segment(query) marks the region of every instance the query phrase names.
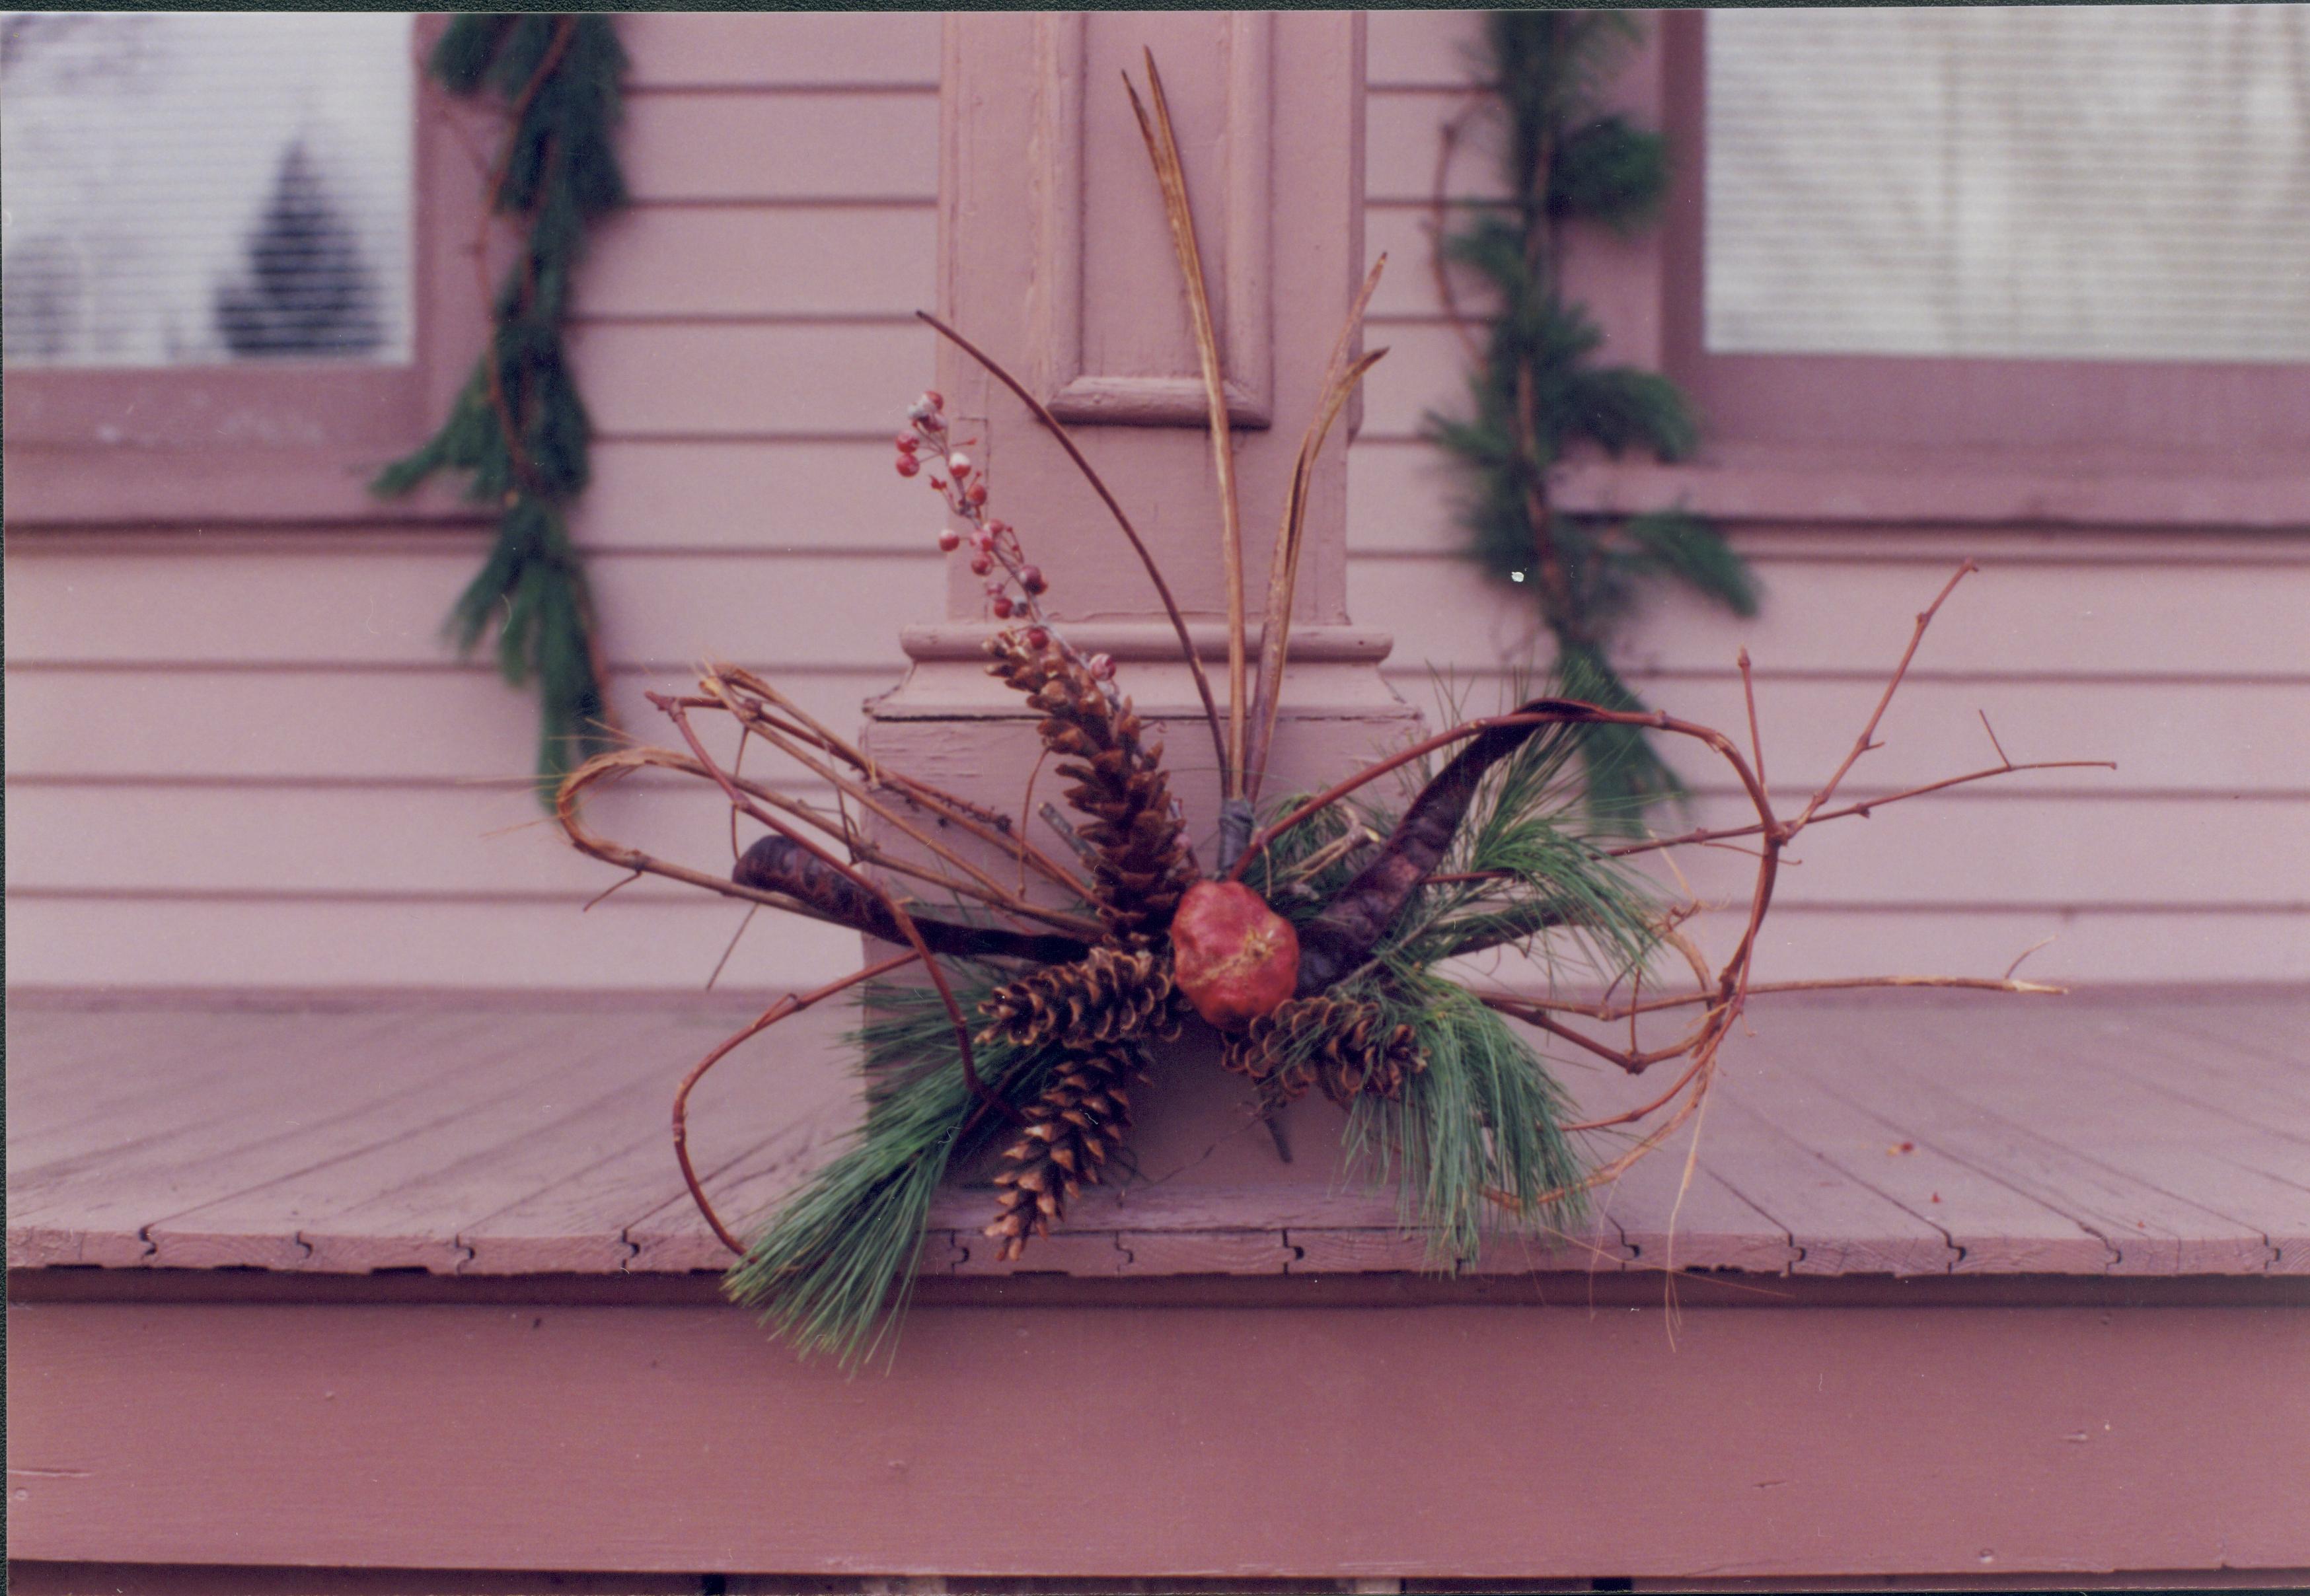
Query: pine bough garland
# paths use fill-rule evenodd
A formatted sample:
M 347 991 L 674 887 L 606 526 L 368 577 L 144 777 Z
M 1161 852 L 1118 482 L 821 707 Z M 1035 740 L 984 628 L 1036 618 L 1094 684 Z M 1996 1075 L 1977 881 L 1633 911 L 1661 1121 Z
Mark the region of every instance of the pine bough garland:
M 537 682 L 543 719 L 537 764 L 544 793 L 585 759 L 606 748 L 606 679 L 589 589 L 567 525 L 567 508 L 588 484 L 590 422 L 569 366 L 563 336 L 573 276 L 592 223 L 627 203 L 625 184 L 612 143 L 627 59 L 607 16 L 466 14 L 448 23 L 428 68 L 450 92 L 470 98 L 492 93 L 505 103 L 508 126 L 489 182 L 487 213 L 510 218 L 521 230 L 517 256 L 492 296 L 490 341 L 439 432 L 412 454 L 386 468 L 372 485 L 378 495 L 402 495 L 441 470 L 466 473 L 465 497 L 499 510 L 497 537 L 482 569 L 456 601 L 447 626 L 459 651 L 471 654 L 494 629 L 496 664 L 508 683 Z
M 1189 1027 L 1210 1027 L 1260 1115 L 1316 1089 L 1347 1108 L 1346 1153 L 1368 1175 L 1395 1185 L 1404 1224 L 1423 1233 L 1439 1266 L 1472 1253 L 1489 1226 L 1550 1227 L 1693 1117 L 1715 1079 L 1718 1050 L 1759 991 L 1750 966 L 1785 846 L 1811 823 L 1882 808 L 1891 797 L 1830 808 L 1838 784 L 1864 752 L 1941 596 L 1927 608 L 1885 694 L 1843 765 L 1793 819 L 1778 816 L 1750 756 L 1722 732 L 1556 693 L 1418 742 L 1310 797 L 1259 802 L 1260 776 L 1287 654 L 1275 641 L 1289 608 L 1307 478 L 1332 424 L 1377 354 L 1349 358 L 1377 266 L 1350 316 L 1307 434 L 1270 585 L 1262 658 L 1253 676 L 1239 595 L 1225 713 L 1186 643 L 1185 621 L 1126 514 L 1048 409 L 960 333 L 925 317 L 1020 399 L 1083 473 L 1140 558 L 1181 641 L 1220 764 L 1220 856 L 1203 868 L 1155 738 L 1116 685 L 1114 660 L 1078 651 L 1044 603 L 1049 587 L 1013 527 L 992 514 L 986 472 L 951 436 L 941 395 L 923 395 L 897 440 L 896 469 L 937 491 L 951 519 L 939 542 L 986 583 L 989 672 L 1020 695 L 1081 822 L 1050 824 L 1077 863 L 1038 847 L 1026 826 L 872 759 L 769 682 L 729 665 L 708 667 L 693 694 L 653 696 L 683 747 L 627 747 L 593 758 L 561 785 L 557 813 L 575 846 L 607 863 L 869 933 L 903 951 L 820 989 L 783 998 L 694 1065 L 674 1093 L 674 1149 L 682 1175 L 709 1227 L 739 1257 L 726 1285 L 797 1344 L 856 1360 L 879 1344 L 908 1300 L 934 1194 L 949 1178 L 977 1170 L 986 1185 L 985 1245 L 996 1260 L 1015 1260 L 1065 1219 L 1085 1188 L 1119 1179 L 1140 1078 L 1177 1063 L 1161 1046 Z M 699 1080 L 737 1045 L 812 1004 L 864 988 L 874 994 L 864 1029 L 866 1114 L 859 1134 L 746 1238 L 730 1230 L 706 1193 L 687 1152 L 687 1101 Z M 1724 762 L 1755 811 L 1755 822 L 1655 842 L 1614 842 L 1596 830 L 1584 797 L 1593 736 L 1642 729 L 1690 739 Z M 580 802 L 593 786 L 645 768 L 698 777 L 762 834 L 725 875 L 662 859 L 592 832 Z M 1735 837 L 1755 850 L 1758 874 L 1738 944 L 1720 966 L 1707 964 L 1625 861 L 1646 851 Z M 1228 437 L 1218 358 L 1170 118 L 1151 57 L 1142 124 L 1161 188 L 1201 353 L 1212 437 Z M 1677 1079 L 1651 1103 L 1577 1122 L 1532 1036 L 1637 1072 L 1666 1063 Z M 1452 973 L 1448 960 L 1506 946 L 1628 998 L 1585 1002 L 1481 990 Z M 836 807 L 805 802 L 710 754 L 697 717 L 720 717 L 839 793 Z M 1664 948 L 1693 968 L 1691 989 L 1664 997 L 1645 971 Z M 1624 1024 L 1683 1010 L 1693 1017 L 1680 1036 L 1641 1047 Z M 2010 979 L 1894 977 L 1836 984 L 1958 985 L 2052 992 Z M 1405 784 L 1400 810 L 1370 801 L 1373 785 L 1394 775 Z M 1241 575 L 1229 509 L 1220 551 L 1232 588 Z M 2031 768 L 2004 761 L 1934 789 Z M 928 984 L 868 984 L 911 968 Z
M 1669 184 L 1666 139 L 1595 108 L 1594 93 L 1635 35 L 1637 22 L 1616 12 L 1492 12 L 1485 19 L 1481 108 L 1497 117 L 1507 204 L 1475 204 L 1458 230 L 1446 232 L 1443 181 L 1462 123 L 1448 126 L 1437 186 L 1438 285 L 1454 310 L 1448 261 L 1475 271 L 1499 307 L 1485 326 L 1466 417 L 1429 416 L 1429 434 L 1459 465 L 1470 552 L 1495 580 L 1530 594 L 1552 637 L 1567 683 L 1602 706 L 1639 713 L 1646 707 L 1610 659 L 1611 638 L 1649 581 L 1672 579 L 1743 617 L 1755 613 L 1757 592 L 1748 569 L 1707 521 L 1673 508 L 1621 518 L 1569 515 L 1553 507 L 1550 479 L 1570 448 L 1588 443 L 1615 455 L 1635 447 L 1669 461 L 1689 456 L 1696 445 L 1696 424 L 1680 390 L 1658 373 L 1592 363 L 1603 334 L 1561 291 L 1559 229 L 1575 221 L 1632 235 L 1654 222 Z M 1595 730 L 1584 744 L 1591 802 L 1599 820 L 1632 829 L 1644 809 L 1682 790 L 1641 729 Z

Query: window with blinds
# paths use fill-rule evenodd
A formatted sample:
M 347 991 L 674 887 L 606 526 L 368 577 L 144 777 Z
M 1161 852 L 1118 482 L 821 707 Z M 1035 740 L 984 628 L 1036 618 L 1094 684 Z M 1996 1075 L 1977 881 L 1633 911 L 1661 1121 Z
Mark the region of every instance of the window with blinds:
M 412 20 L 405 14 L 222 13 L 218 15 L 0 13 L 0 330 L 9 367 L 135 368 L 286 360 L 402 364 L 412 357 Z
M 1705 337 L 1711 352 L 2005 357 L 2228 362 L 2310 360 L 2310 8 L 2294 4 L 1715 11 L 1706 17 Z

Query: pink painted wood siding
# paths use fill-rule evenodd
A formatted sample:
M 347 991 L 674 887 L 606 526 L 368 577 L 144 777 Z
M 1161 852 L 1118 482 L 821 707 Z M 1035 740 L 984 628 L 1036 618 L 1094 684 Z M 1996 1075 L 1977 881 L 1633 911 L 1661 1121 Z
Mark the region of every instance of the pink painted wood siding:
M 2047 934 L 2030 972 L 2083 979 L 2300 979 L 2310 975 L 2310 499 L 2287 510 L 2288 482 L 2153 481 L 2133 494 L 2056 472 L 1898 478 L 1834 457 L 1810 474 L 1587 473 L 1575 493 L 1689 492 L 1723 511 L 1767 587 L 1765 615 L 1742 624 L 1678 600 L 1655 607 L 1627 642 L 1640 690 L 1696 718 L 1737 721 L 1736 647 L 1754 655 L 1771 774 L 1791 792 L 1831 768 L 1871 705 L 1915 610 L 1962 557 L 1984 564 L 1938 626 L 1853 795 L 1992 762 L 1979 710 L 2017 759 L 2114 757 L 2120 771 L 2043 776 L 1815 833 L 1782 891 L 1759 970 L 1765 979 L 1885 968 L 1992 972 Z M 6 568 L 10 978 L 39 984 L 690 986 L 714 967 L 741 911 L 640 883 L 581 916 L 607 875 L 563 849 L 522 789 L 534 725 L 532 700 L 445 653 L 437 629 L 486 539 L 478 525 L 414 530 L 365 525 L 11 530 Z M 643 690 L 679 686 L 692 661 L 716 654 L 771 674 L 838 723 L 899 676 L 899 626 L 937 618 L 945 594 L 928 495 L 889 473 L 882 437 L 932 369 L 932 345 L 908 314 L 935 296 L 937 17 L 644 14 L 621 22 L 636 65 L 628 153 L 638 205 L 605 237 L 583 283 L 580 375 L 602 429 L 596 484 L 579 515 L 626 724 L 655 736 Z M 1430 669 L 1455 674 L 1474 707 L 1489 707 L 1530 646 L 1529 616 L 1454 558 L 1448 485 L 1420 420 L 1460 395 L 1462 351 L 1436 300 L 1422 234 L 1439 121 L 1456 106 L 1469 18 L 1399 12 L 1369 20 L 1368 247 L 1392 254 L 1369 343 L 1386 345 L 1350 465 L 1349 607 L 1357 623 L 1394 632 L 1397 689 L 1426 705 Z M 783 986 L 854 962 L 855 939 L 760 915 L 724 981 Z M 600 803 L 603 825 L 690 843 L 704 859 L 725 846 L 710 807 L 638 782 Z M 1644 353 L 1646 256 L 1591 265 L 1622 346 Z M 1704 819 L 1732 812 L 1713 773 L 1695 767 Z M 1693 866 L 1703 891 L 1730 890 L 1730 858 Z M 1488 174 L 1468 158 L 1455 186 L 1481 194 Z

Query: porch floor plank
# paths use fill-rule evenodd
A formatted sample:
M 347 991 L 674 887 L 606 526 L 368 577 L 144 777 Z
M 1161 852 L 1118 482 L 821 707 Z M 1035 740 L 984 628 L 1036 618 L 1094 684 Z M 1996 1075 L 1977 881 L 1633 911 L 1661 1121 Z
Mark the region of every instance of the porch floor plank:
M 1700 1161 L 1785 1230 L 1798 1253 L 1793 1273 L 1931 1275 L 1950 1273 L 1958 1257 L 1944 1233 L 1894 1200 L 1841 1169 L 1816 1145 L 1812 1127 L 1802 1123 L 1785 1123 L 1743 1103 L 1732 1077 L 1721 1084 L 1733 1088 L 1718 1101 L 1712 1093 L 1700 1132 Z
M 2071 1218 L 2115 1250 L 2110 1273 L 2263 1273 L 2275 1257 L 2262 1232 L 2223 1216 L 2218 1209 L 2126 1172 L 2120 1163 L 2135 1144 L 2159 1135 L 2159 1106 L 2099 1071 L 2071 1062 L 2066 1078 L 2071 1090 L 2048 1106 L 2044 1101 L 2043 1070 L 2062 1067 L 2039 1054 L 2043 1037 L 2019 1020 L 2009 1020 L 2005 1063 L 1984 1080 L 1980 1059 L 1981 1037 L 1955 1038 L 1920 1019 L 1905 1046 L 1917 1045 L 1936 1061 L 1934 1069 L 1888 1074 L 1883 1067 L 1842 1067 L 1832 1079 L 1811 1060 L 1793 1060 L 1791 1067 L 1811 1071 L 1826 1091 L 1876 1113 L 1908 1142 L 1941 1152 L 1981 1179 L 2009 1187 Z M 2195 1172 L 2167 1176 L 2167 1184 L 2202 1193 L 2210 1163 L 2199 1152 L 2219 1158 L 2224 1139 L 2210 1135 L 2202 1149 L 2183 1144 L 2179 1155 L 2197 1164 Z M 2113 1123 L 2083 1123 L 2087 1105 L 2097 1097 L 2130 1108 Z
M 1999 1062 L 1954 1054 L 1944 1083 L 1952 1093 L 1984 1108 L 1993 1102 L 2003 1113 L 2025 1115 L 2054 1139 L 2157 1192 L 2187 1201 L 2257 1234 L 2275 1249 L 2310 1201 L 2310 1143 L 2275 1132 L 2265 1116 L 2251 1122 L 2166 1093 L 2128 1073 L 2110 1073 L 2098 1068 L 2110 1051 L 2104 1040 L 2054 1027 L 2041 1015 L 2032 1017 L 2023 1034 L 2044 1067 L 2008 1071 Z M 2270 1267 L 2281 1272 L 2310 1272 L 2310 1249 L 2282 1250 Z M 2262 1094 L 2249 1091 L 2245 1102 L 2267 1109 Z M 1928 1035 L 1947 1036 L 1944 1021 L 1928 1025 Z
M 1832 1089 L 1852 1074 L 1898 1066 L 1898 1061 L 1870 1054 L 1866 1039 L 1857 1038 L 1814 1072 L 1794 1058 L 1767 1061 L 1742 1076 L 1745 1104 L 1780 1124 L 1800 1129 L 1808 1146 L 1854 1184 L 1877 1191 L 1940 1232 L 1956 1253 L 1951 1273 L 2099 1273 L 2117 1256 L 2099 1237 L 2059 1210 L 1950 1157 L 1931 1142 L 1918 1142 L 1905 1127 L 1897 1103 L 1888 1114 Z
M 733 994 L 688 1001 L 544 995 L 16 994 L 12 1002 L 7 1071 L 11 1267 L 256 1268 L 309 1273 L 684 1273 L 721 1269 L 730 1260 L 686 1198 L 667 1143 L 667 1102 L 680 1076 L 761 1001 Z M 1680 1268 L 1775 1274 L 2260 1274 L 2310 1269 L 2310 992 L 2089 993 L 2056 1002 L 1940 995 L 1760 1002 L 1697 1131 L 1681 1133 L 1596 1201 L 1582 1234 L 1502 1239 L 1457 1264 L 1462 1272 Z M 1246 1164 L 1083 1193 L 1070 1224 L 1020 1267 L 1096 1274 L 1331 1272 L 1418 1267 L 1422 1244 L 1398 1230 L 1392 1197 L 1341 1180 L 1320 1147 L 1246 1180 Z M 800 1016 L 716 1070 L 693 1098 L 691 1149 L 719 1209 L 742 1232 L 844 1141 L 857 1121 L 855 1063 L 840 1039 L 853 1019 L 831 1006 Z M 925 1271 L 1008 1272 L 974 1245 L 991 1193 L 961 1185 L 934 1207 Z M 1575 1073 L 1588 1111 L 1615 1106 L 1631 1083 Z
M 2127 1045 L 2111 1050 L 2110 1067 L 2151 1089 L 2184 1097 L 2236 1120 L 2240 1118 L 2291 1144 L 2288 1157 L 2297 1163 L 2310 1148 L 2310 1070 L 2271 1068 L 2272 1063 L 2293 1064 L 2310 1056 L 2310 1041 L 2288 1051 L 2284 1043 L 2254 1045 L 2246 1038 L 2213 1037 L 2175 1026 L 2149 1023 L 2127 1037 Z M 2262 1111 L 2269 1103 L 2282 1105 L 2288 1112 L 2273 1119 Z
M 634 1080 L 634 1046 L 648 1034 L 633 1021 L 597 1016 L 588 1027 L 564 1020 L 538 1028 L 508 1027 L 451 1079 L 433 1078 L 429 1090 L 405 1095 L 346 1124 L 343 1136 L 317 1141 L 315 1161 L 223 1199 L 185 1210 L 147 1228 L 156 1266 L 203 1267 L 217 1262 L 249 1262 L 237 1255 L 241 1239 L 292 1226 L 297 1252 L 287 1265 L 338 1273 L 418 1266 L 447 1272 L 463 1260 L 456 1232 L 439 1226 L 441 1215 L 483 1212 L 518 1198 L 532 1175 L 520 1155 L 524 1145 L 573 1124 L 599 1129 L 638 1107 L 621 1099 L 647 1096 L 648 1082 Z

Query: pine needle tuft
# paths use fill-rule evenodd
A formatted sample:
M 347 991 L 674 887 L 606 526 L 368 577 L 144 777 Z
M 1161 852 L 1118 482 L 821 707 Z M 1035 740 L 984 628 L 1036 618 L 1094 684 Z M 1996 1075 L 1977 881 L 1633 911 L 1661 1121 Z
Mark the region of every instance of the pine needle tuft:
M 778 1209 L 725 1279 L 725 1290 L 735 1301 L 760 1309 L 764 1322 L 803 1350 L 833 1353 L 847 1367 L 860 1365 L 882 1347 L 909 1297 L 932 1201 L 949 1169 L 977 1157 L 1012 1129 L 991 1115 L 979 1115 L 965 1137 L 977 1106 L 964 1082 L 952 1030 L 944 1007 L 927 987 L 868 985 L 864 1001 L 875 1014 L 860 1030 L 868 1084 L 866 1117 L 856 1138 Z M 1026 1049 L 993 1037 L 974 1047 L 978 1077 L 997 1097 L 1022 1110 L 1038 1092 L 1061 1051 L 1050 1045 Z M 956 999 L 973 1013 L 1003 976 L 986 967 L 969 964 L 951 972 Z

